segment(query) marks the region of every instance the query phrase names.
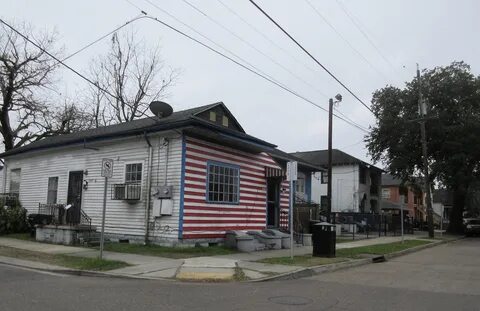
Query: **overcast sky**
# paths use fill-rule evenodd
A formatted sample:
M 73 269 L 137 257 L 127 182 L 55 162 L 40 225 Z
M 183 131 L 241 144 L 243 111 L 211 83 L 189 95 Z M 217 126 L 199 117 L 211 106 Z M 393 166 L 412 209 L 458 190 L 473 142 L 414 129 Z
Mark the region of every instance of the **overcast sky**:
M 430 0 L 362 0 L 309 0 L 326 20 L 337 29 L 337 33 L 303 0 L 256 0 L 258 4 L 268 12 L 329 69 L 366 103 L 370 103 L 372 91 L 389 84 L 400 86 L 413 77 L 417 61 L 424 68 L 446 65 L 455 60 L 463 60 L 470 64 L 474 73 L 478 75 L 480 67 L 479 17 L 480 1 Z M 167 101 L 177 110 L 223 101 L 249 134 L 271 142 L 288 152 L 327 149 L 327 113 L 292 95 L 159 24 L 149 20 L 139 20 L 133 26 L 139 35 L 153 45 L 160 44 L 165 65 L 183 70 Z M 244 41 L 234 36 L 180 0 L 149 0 L 163 9 L 223 46 L 239 55 L 290 88 L 324 107 L 328 108 L 328 98 L 340 93 L 344 96 L 338 110 L 365 128 L 375 122 L 368 110 L 351 96 L 295 46 L 246 0 L 187 0 L 212 18 L 241 37 Z M 0 16 L 8 21 L 27 22 L 40 29 L 56 29 L 59 34 L 59 43 L 64 46 L 67 54 L 82 47 L 139 14 L 138 6 L 150 15 L 158 18 L 200 39 L 196 34 L 144 0 L 110 0 L 54 1 L 0 0 Z M 362 139 L 365 133 L 338 119 L 334 119 L 333 146 L 368 162 L 369 158 Z M 107 52 L 109 41 L 105 40 L 69 60 L 68 64 L 86 74 L 91 57 Z M 67 71 L 62 71 L 60 90 L 71 95 L 86 86 L 83 81 Z M 262 33 L 258 33 L 227 9 L 222 2 Z M 252 46 L 272 58 L 274 62 L 250 47 Z M 356 25 L 348 18 L 346 11 L 356 21 Z M 367 34 L 369 41 L 356 26 Z

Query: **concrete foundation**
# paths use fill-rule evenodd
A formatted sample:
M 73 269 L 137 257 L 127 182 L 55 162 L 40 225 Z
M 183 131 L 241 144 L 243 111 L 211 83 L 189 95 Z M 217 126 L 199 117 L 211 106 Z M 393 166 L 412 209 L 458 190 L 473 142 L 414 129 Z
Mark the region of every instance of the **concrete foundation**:
M 60 226 L 52 225 L 46 225 L 42 226 L 38 226 L 36 229 L 36 240 L 40 242 L 53 243 L 51 244 L 74 245 L 79 245 L 86 235 L 88 235 L 91 231 L 95 231 L 95 228 L 81 226 L 59 225 Z

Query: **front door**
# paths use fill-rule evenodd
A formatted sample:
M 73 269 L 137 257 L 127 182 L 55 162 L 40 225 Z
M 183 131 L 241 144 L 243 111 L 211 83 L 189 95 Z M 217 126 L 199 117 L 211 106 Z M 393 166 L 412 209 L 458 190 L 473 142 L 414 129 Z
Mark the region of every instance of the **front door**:
M 279 203 L 280 195 L 279 197 L 280 187 L 280 182 L 272 177 L 267 180 L 267 227 L 272 227 L 277 228 L 279 227 L 280 211 Z
M 81 207 L 82 197 L 83 175 L 83 171 L 71 171 L 69 174 L 68 191 L 67 200 L 67 204 L 70 204 L 71 206 L 70 210 L 67 213 L 67 221 L 72 224 L 76 224 L 80 223 Z

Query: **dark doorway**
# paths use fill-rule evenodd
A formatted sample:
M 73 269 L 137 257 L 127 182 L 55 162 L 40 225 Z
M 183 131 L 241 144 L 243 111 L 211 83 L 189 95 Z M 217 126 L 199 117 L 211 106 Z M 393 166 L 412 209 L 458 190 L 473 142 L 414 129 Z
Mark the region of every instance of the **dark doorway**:
M 70 209 L 67 212 L 67 222 L 71 224 L 76 224 L 80 223 L 81 207 L 82 196 L 83 178 L 83 171 L 71 171 L 69 174 L 68 191 L 67 200 L 67 204 L 71 205 Z
M 280 211 L 279 203 L 280 199 L 280 181 L 274 178 L 268 178 L 267 181 L 267 227 L 272 227 L 277 228 L 279 227 Z

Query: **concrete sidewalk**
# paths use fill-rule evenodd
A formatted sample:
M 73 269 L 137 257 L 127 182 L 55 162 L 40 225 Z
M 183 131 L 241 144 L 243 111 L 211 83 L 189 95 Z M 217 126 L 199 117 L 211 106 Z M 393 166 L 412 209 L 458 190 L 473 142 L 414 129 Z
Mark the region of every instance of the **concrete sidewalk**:
M 128 263 L 129 267 L 108 271 L 107 274 L 119 276 L 151 278 L 191 279 L 202 280 L 208 279 L 225 280 L 233 279 L 241 270 L 248 279 L 261 279 L 269 276 L 297 272 L 305 267 L 259 263 L 258 260 L 275 257 L 287 257 L 291 255 L 289 249 L 283 249 L 245 253 L 239 253 L 226 255 L 180 259 L 174 259 L 125 253 L 104 252 L 105 259 L 122 261 Z M 71 256 L 88 257 L 92 258 L 98 256 L 98 251 L 90 248 L 76 247 L 48 244 L 9 238 L 0 237 L 0 246 L 4 246 L 26 250 L 51 254 L 62 254 Z M 337 244 L 336 249 L 342 249 L 396 242 L 400 241 L 402 237 L 382 237 Z M 304 255 L 312 253 L 312 247 L 294 247 L 294 255 Z M 418 236 L 406 236 L 405 239 L 418 239 Z M 35 268 L 40 263 L 34 263 L 32 267 Z M 26 265 L 26 261 L 22 259 L 22 265 Z M 0 257 L 1 262 L 6 257 Z M 12 259 L 5 263 L 11 263 Z

